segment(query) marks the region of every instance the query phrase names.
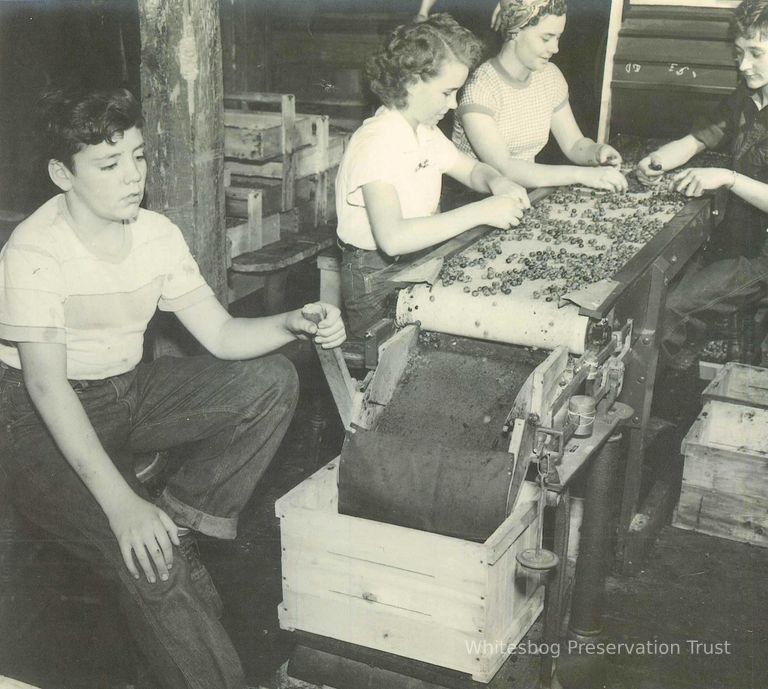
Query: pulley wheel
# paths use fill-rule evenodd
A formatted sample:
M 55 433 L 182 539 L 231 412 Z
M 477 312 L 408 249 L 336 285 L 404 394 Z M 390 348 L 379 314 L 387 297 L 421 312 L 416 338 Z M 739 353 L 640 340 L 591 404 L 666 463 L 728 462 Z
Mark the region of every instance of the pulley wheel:
M 553 569 L 559 565 L 559 558 L 557 554 L 549 550 L 544 549 L 528 548 L 517 553 L 516 559 L 520 565 L 528 569 L 541 571 Z

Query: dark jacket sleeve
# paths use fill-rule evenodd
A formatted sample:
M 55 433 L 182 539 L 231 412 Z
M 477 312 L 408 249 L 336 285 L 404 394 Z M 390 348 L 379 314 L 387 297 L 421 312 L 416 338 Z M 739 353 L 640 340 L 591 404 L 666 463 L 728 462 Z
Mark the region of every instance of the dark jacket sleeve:
M 738 123 L 739 113 L 743 111 L 743 100 L 749 97 L 745 87 L 741 85 L 735 91 L 724 98 L 709 116 L 703 116 L 697 119 L 690 134 L 700 141 L 710 150 L 714 150 L 728 146 L 734 137 Z

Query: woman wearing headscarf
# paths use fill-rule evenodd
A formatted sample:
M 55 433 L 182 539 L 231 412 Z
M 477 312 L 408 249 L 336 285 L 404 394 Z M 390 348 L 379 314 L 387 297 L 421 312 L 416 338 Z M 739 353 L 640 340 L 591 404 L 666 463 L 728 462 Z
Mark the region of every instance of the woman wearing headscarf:
M 558 52 L 560 38 L 565 28 L 566 0 L 502 0 L 498 23 L 504 42 L 498 55 L 482 64 L 469 78 L 462 93 L 454 122 L 453 140 L 459 149 L 491 165 L 511 180 L 528 188 L 577 184 L 610 191 L 625 191 L 628 183 L 619 170 L 621 156 L 612 146 L 598 143 L 584 136 L 575 119 L 569 101 L 568 86 L 560 70 L 550 59 Z M 551 132 L 570 164 L 554 165 L 536 163 L 534 158 L 546 145 Z

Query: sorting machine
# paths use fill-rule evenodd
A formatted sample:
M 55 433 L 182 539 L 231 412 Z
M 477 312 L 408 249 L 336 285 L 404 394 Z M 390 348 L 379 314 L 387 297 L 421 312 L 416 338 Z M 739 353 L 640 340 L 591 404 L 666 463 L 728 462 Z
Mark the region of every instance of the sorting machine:
M 625 197 L 586 190 L 536 190 L 530 195 L 535 207 L 519 228 L 506 233 L 478 227 L 404 265 L 393 264 L 384 273 L 399 288 L 395 329 L 378 323 L 369 333 L 367 348 L 379 362 L 359 385 L 345 371 L 334 377 L 332 356 L 324 362 L 347 432 L 341 455 L 277 502 L 283 548 L 283 601 L 279 609 L 281 626 L 296 633 L 298 645 L 288 670 L 297 677 L 342 689 L 370 686 L 422 689 L 531 686 L 535 674 L 541 687 L 551 686 L 555 661 L 546 646 L 561 640 L 563 615 L 570 598 L 568 637 L 579 642 L 599 637 L 607 555 L 611 545 L 624 571 L 635 571 L 675 502 L 674 483 L 647 455 L 666 291 L 723 218 L 724 193 L 688 202 L 662 190 L 631 189 Z M 674 138 L 687 133 L 693 118 L 736 87 L 728 27 L 735 0 L 612 0 L 598 139 L 632 136 L 646 150 L 648 138 Z M 573 586 L 568 561 L 571 489 L 585 497 Z M 517 644 L 528 637 L 544 642 L 535 656 L 517 653 Z M 564 687 L 579 668 L 559 658 L 558 679 Z M 580 686 L 600 686 L 582 674 Z
M 585 500 L 569 627 L 570 637 L 581 641 L 599 635 L 606 551 L 618 522 L 621 546 L 633 559 L 646 539 L 648 521 L 637 517 L 658 352 L 659 328 L 667 286 L 704 242 L 720 215 L 718 197 L 687 202 L 661 188 L 620 195 L 579 189 L 534 191 L 534 208 L 519 227 L 505 232 L 478 227 L 407 264 L 388 267 L 386 276 L 401 287 L 397 301 L 397 332 L 378 346 L 378 364 L 361 385 L 348 387 L 353 403 L 341 456 L 277 502 L 283 548 L 283 601 L 279 608 L 282 627 L 296 632 L 300 640 L 291 669 L 300 678 L 342 689 L 355 686 L 430 687 L 506 686 L 523 665 L 508 662 L 543 608 L 541 640 L 558 643 L 566 596 L 570 490 L 577 480 Z M 553 669 L 552 655 L 541 656 L 540 684 L 549 687 Z

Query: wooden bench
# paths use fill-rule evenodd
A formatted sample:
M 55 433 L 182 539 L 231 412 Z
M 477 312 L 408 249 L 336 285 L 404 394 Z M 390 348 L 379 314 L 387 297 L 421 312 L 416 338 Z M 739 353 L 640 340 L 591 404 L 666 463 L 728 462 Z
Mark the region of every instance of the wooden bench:
M 282 310 L 289 268 L 303 261 L 308 261 L 335 242 L 335 231 L 328 227 L 306 232 L 299 232 L 266 245 L 257 250 L 245 252 L 232 258 L 229 280 L 230 302 L 247 295 L 259 288 L 263 290 L 265 307 L 269 313 L 276 313 Z

